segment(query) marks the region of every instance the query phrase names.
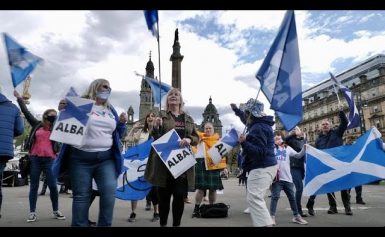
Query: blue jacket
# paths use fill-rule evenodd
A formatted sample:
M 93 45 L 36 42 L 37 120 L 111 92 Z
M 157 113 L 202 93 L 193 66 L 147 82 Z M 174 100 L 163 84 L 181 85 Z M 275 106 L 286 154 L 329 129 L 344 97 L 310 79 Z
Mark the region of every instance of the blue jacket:
M 113 144 L 111 148 L 114 154 L 116 173 L 116 178 L 122 173 L 123 169 L 123 165 L 122 146 L 121 139 L 126 129 L 126 124 L 119 122 L 119 117 L 115 109 L 111 105 L 110 108 L 115 117 L 116 123 L 117 125 L 115 130 L 112 135 L 113 139 Z M 69 153 L 71 146 L 67 144 L 63 144 L 61 148 L 57 159 L 55 159 L 52 168 L 54 176 L 57 177 L 69 170 L 69 159 L 70 161 Z
M 343 145 L 343 138 L 342 140 L 343 135 L 347 128 L 348 122 L 344 112 L 340 110 L 339 114 L 340 120 L 340 125 L 335 129 L 331 129 L 326 135 L 321 132 L 315 143 L 315 147 L 318 149 L 324 149 L 331 148 Z
M 24 124 L 20 114 L 20 111 L 17 106 L 7 99 L 4 95 L 0 93 L 0 158 L 0 162 L 6 162 L 14 157 L 14 153 L 13 140 L 15 136 L 21 135 L 24 131 Z
M 242 155 L 244 159 L 242 166 L 243 170 L 247 172 L 257 168 L 263 168 L 273 166 L 277 164 L 277 161 L 274 154 L 274 136 L 272 126 L 274 125 L 273 116 L 265 116 L 261 118 L 256 118 L 253 123 L 247 126 L 247 133 L 246 140 L 241 144 L 243 151 Z M 234 110 L 235 114 L 239 117 L 244 124 L 246 123 L 246 118 L 244 112 L 243 112 L 237 108 Z

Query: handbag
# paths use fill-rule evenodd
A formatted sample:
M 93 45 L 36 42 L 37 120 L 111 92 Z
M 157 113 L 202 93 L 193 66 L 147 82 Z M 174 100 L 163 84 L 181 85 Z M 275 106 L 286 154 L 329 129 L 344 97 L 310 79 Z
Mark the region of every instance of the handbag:
M 228 211 L 230 207 L 230 205 L 227 205 L 223 203 L 216 203 L 212 204 L 202 204 L 199 208 L 199 213 L 201 218 L 223 218 L 228 216 Z

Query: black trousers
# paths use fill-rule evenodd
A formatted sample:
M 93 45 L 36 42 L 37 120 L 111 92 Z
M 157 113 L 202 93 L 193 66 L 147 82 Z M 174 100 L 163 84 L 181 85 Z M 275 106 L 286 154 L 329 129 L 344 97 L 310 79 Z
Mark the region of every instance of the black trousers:
M 183 174 L 175 180 L 169 173 L 168 175 L 166 187 L 158 187 L 159 203 L 160 226 L 166 226 L 170 209 L 171 196 L 173 196 L 172 205 L 173 226 L 180 226 L 181 220 L 183 214 L 184 208 L 184 198 L 187 187 L 187 177 Z
M 346 209 L 349 209 L 350 207 L 350 197 L 349 190 L 342 190 L 341 192 L 341 196 L 343 204 Z M 332 193 L 328 193 L 327 195 L 329 202 L 330 209 L 331 208 L 335 208 L 337 207 L 336 198 L 334 192 Z

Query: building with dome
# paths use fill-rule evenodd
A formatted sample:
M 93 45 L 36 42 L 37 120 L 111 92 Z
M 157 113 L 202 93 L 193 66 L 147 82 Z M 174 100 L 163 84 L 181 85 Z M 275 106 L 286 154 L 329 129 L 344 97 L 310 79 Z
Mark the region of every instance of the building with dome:
M 211 95 L 209 99 L 209 103 L 206 107 L 202 115 L 203 116 L 203 120 L 200 126 L 197 126 L 198 129 L 203 132 L 204 128 L 204 124 L 207 122 L 211 122 L 213 124 L 214 128 L 214 132 L 219 134 L 220 137 L 222 137 L 222 123 L 219 118 L 219 115 L 215 106 L 212 102 L 212 100 Z

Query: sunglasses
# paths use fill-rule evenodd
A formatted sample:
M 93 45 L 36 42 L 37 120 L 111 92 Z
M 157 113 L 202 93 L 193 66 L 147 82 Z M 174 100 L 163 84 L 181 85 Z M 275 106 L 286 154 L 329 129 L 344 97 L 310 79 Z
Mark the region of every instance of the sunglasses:
M 101 87 L 108 90 L 112 90 L 111 89 L 108 85 L 102 85 Z

